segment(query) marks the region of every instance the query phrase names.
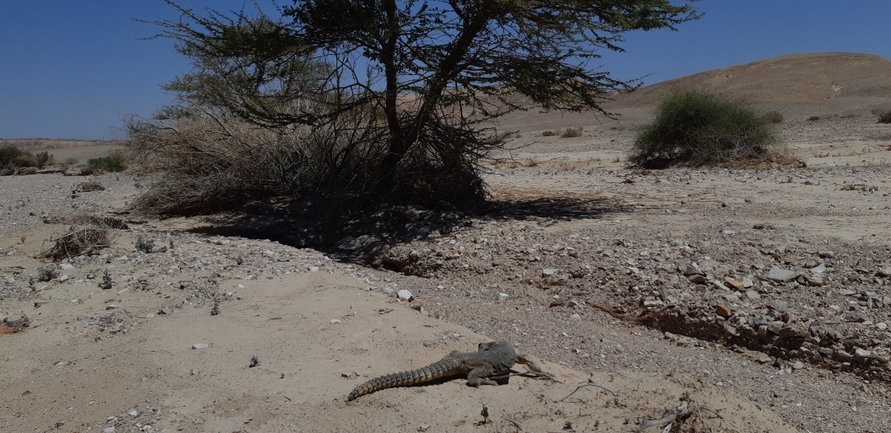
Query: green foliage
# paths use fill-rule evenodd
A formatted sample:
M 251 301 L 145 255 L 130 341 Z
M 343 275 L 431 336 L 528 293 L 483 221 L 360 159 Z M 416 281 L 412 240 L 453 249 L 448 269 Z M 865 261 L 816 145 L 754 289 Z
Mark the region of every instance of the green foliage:
M 223 179 L 221 166 L 249 166 L 246 154 L 268 162 L 259 142 L 239 142 L 238 119 L 277 130 L 276 134 L 293 134 L 291 143 L 273 147 L 288 164 L 288 174 L 272 176 L 271 183 L 256 185 L 244 172 L 233 175 L 245 194 L 280 191 L 310 195 L 353 197 L 352 203 L 384 201 L 456 201 L 477 199 L 485 195 L 476 162 L 488 151 L 504 143 L 481 123 L 521 108 L 515 101 L 518 93 L 546 109 L 605 112 L 599 105 L 610 93 L 635 89 L 640 82 L 615 80 L 607 72 L 589 67 L 602 50 L 620 51 L 625 32 L 669 28 L 700 17 L 691 5 L 674 6 L 670 0 L 632 0 L 531 2 L 515 0 L 472 2 L 456 1 L 308 0 L 278 9 L 282 17 L 238 12 L 231 16 L 206 8 L 203 16 L 169 1 L 181 14 L 180 20 L 153 22 L 162 28 L 161 35 L 175 39 L 177 50 L 193 61 L 193 72 L 173 80 L 164 88 L 178 95 L 181 106 L 161 108 L 153 120 L 132 122 L 131 133 L 138 153 L 162 158 L 168 150 L 183 150 L 185 143 L 195 144 L 199 138 L 172 132 L 183 125 L 216 122 L 227 143 L 246 152 L 233 155 L 201 144 L 197 153 L 190 147 L 189 155 L 213 164 L 202 181 L 166 170 L 179 181 L 167 184 L 183 193 L 187 184 L 216 189 L 207 179 Z M 150 142 L 162 144 L 152 149 L 143 146 Z M 172 161 L 186 156 L 166 154 Z M 264 167 L 261 177 L 272 173 Z M 240 159 L 229 164 L 226 157 Z
M 98 285 L 99 288 L 103 290 L 108 290 L 112 288 L 114 283 L 114 282 L 108 270 L 106 269 L 103 274 L 102 280 Z
M 140 235 L 138 235 L 135 245 L 136 250 L 146 253 L 151 253 L 154 248 L 154 240 L 150 239 L 146 240 Z
M 52 163 L 54 159 L 53 156 L 46 151 L 44 151 L 36 154 L 35 156 L 38 167 L 43 167 L 47 165 Z
M 125 155 L 119 151 L 112 151 L 108 156 L 104 157 L 89 159 L 88 164 L 89 168 L 108 172 L 117 172 L 125 170 L 127 168 Z
M 37 271 L 37 282 L 47 282 L 59 277 L 59 274 L 55 266 L 49 265 L 50 266 L 39 267 Z
M 26 153 L 13 146 L 6 147 L 0 148 L 0 167 L 4 167 L 13 164 L 22 156 L 26 154 Z
M 674 94 L 663 100 L 658 108 L 655 121 L 641 130 L 638 134 L 630 160 L 639 166 L 658 168 L 673 165 L 689 165 L 694 166 L 722 164 L 742 160 L 756 160 L 766 157 L 771 148 L 777 141 L 775 132 L 770 128 L 768 120 L 754 109 L 742 102 L 699 91 L 687 91 Z

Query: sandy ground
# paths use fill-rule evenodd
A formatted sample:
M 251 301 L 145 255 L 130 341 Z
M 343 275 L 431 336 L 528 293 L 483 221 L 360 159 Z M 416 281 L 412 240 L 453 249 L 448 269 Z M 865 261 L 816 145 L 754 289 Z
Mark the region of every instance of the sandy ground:
M 706 300 L 717 292 L 733 310 L 770 314 L 779 299 L 789 304 L 793 316 L 833 323 L 835 316 L 863 310 L 866 320 L 835 325 L 849 338 L 863 337 L 877 357 L 887 356 L 890 279 L 861 272 L 891 266 L 891 130 L 864 114 L 807 121 L 807 108 L 790 110 L 780 128 L 792 151 L 808 163 L 806 168 L 767 170 L 670 170 L 652 173 L 624 167 L 637 122 L 646 118 L 647 109 L 632 107 L 623 122 L 554 113 L 532 113 L 503 119 L 502 128 L 519 131 L 511 150 L 490 163 L 486 179 L 496 200 L 578 198 L 597 210 L 557 215 L 512 213 L 474 220 L 470 226 L 401 246 L 446 261 L 420 277 L 338 261 L 318 251 L 291 247 L 271 240 L 192 233 L 181 229 L 207 224 L 196 220 L 143 221 L 121 212 L 146 180 L 120 173 L 84 178 L 54 174 L 0 178 L 0 319 L 31 321 L 24 331 L 0 337 L 0 432 L 243 432 L 318 431 L 629 432 L 687 401 L 694 415 L 670 431 L 723 432 L 891 432 L 889 382 L 863 368 L 788 358 L 694 335 L 683 337 L 590 307 L 594 302 L 635 312 L 637 286 L 662 277 L 668 286 Z M 347 394 L 366 379 L 428 365 L 453 350 L 472 351 L 479 342 L 507 339 L 553 375 L 554 380 L 513 377 L 507 385 L 472 388 L 459 379 L 424 386 L 383 390 L 346 403 Z M 75 223 L 47 217 L 99 215 L 126 219 L 129 228 L 112 231 L 111 245 L 92 255 L 82 255 L 56 263 L 38 257 Z M 719 279 L 725 275 L 751 276 L 757 286 L 748 292 L 726 293 L 672 275 L 691 260 Z M 776 264 L 800 269 L 825 263 L 837 277 L 822 287 L 767 282 L 763 275 Z M 588 269 L 565 282 L 546 283 L 543 269 Z M 579 138 L 543 137 L 542 131 L 582 126 Z M 104 185 L 104 191 L 78 192 L 78 184 L 91 179 Z M 136 251 L 137 238 L 153 240 L 154 252 Z M 395 291 L 409 289 L 419 303 L 400 302 Z M 102 156 L 108 149 L 77 150 L 79 158 Z M 46 281 L 38 281 L 41 266 L 58 272 Z M 861 291 L 881 303 L 862 306 Z M 816 252 L 832 249 L 835 257 L 821 261 Z M 113 282 L 110 289 L 99 288 L 107 271 Z

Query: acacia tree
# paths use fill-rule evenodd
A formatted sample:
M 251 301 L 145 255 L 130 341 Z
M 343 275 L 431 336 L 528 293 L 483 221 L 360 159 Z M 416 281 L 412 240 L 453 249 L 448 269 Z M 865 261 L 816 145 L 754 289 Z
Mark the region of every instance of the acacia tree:
M 442 139 L 444 130 L 449 140 L 474 140 L 480 138 L 481 122 L 523 107 L 512 102 L 511 95 L 526 95 L 534 104 L 550 109 L 604 112 L 600 104 L 610 93 L 634 89 L 640 82 L 616 80 L 593 64 L 600 50 L 622 51 L 623 34 L 630 31 L 670 28 L 700 16 L 688 2 L 676 6 L 669 0 L 297 0 L 292 5 L 277 9 L 282 19 L 252 18 L 238 12 L 231 18 L 210 9 L 205 17 L 170 2 L 184 14 L 179 22 L 161 21 L 165 35 L 178 39 L 178 49 L 190 58 L 211 59 L 213 78 L 231 85 L 213 87 L 229 91 L 216 93 L 213 103 L 227 107 L 231 112 L 261 124 L 278 125 L 297 123 L 319 126 L 341 114 L 363 108 L 382 111 L 385 146 L 376 168 L 377 192 L 393 190 L 400 162 L 415 148 Z M 273 72 L 292 71 L 295 64 L 314 72 L 312 79 L 291 83 Z M 176 91 L 195 92 L 187 84 L 201 82 L 180 79 L 169 86 Z M 474 148 L 451 143 L 458 155 Z M 461 164 L 461 157 L 444 159 L 445 164 Z

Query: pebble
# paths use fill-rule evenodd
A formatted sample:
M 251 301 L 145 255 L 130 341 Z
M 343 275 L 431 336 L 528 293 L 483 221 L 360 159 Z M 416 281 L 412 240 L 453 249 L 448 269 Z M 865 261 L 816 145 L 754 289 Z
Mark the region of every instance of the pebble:
M 498 296 L 498 300 L 501 301 L 506 301 L 509 297 L 509 295 L 505 293 L 499 293 Z
M 331 319 L 330 322 L 330 324 L 334 325 L 335 324 L 342 324 L 342 321 L 339 319 Z
M 115 427 L 113 426 L 109 427 L 108 427 L 104 429 L 103 428 L 103 433 L 114 433 L 115 431 Z
M 134 410 L 130 410 L 128 413 L 129 416 L 134 417 L 134 418 L 138 416 L 138 411 Z
M 204 349 L 208 347 L 209 345 L 205 343 L 196 343 L 192 345 L 192 349 Z
M 66 263 L 62 263 L 58 265 L 61 270 L 69 270 L 74 268 L 74 266 L 70 264 Z
M 406 301 L 410 301 L 414 300 L 413 294 L 409 290 L 403 289 L 401 289 L 397 291 L 397 297 L 401 300 Z
M 772 268 L 769 272 L 767 278 L 770 280 L 780 282 L 788 282 L 794 280 L 798 275 L 798 273 L 794 271 L 778 268 Z

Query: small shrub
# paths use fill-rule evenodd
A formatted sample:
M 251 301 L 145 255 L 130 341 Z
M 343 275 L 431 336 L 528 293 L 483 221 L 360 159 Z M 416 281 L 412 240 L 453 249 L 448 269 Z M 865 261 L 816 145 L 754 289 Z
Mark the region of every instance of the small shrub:
M 581 135 L 582 128 L 568 128 L 561 134 L 561 138 L 569 138 L 580 137 Z
M 554 131 L 550 130 L 547 130 L 542 132 L 542 136 L 548 137 L 549 136 L 554 136 L 558 134 Z
M 103 275 L 102 280 L 98 285 L 99 288 L 103 290 L 107 290 L 111 289 L 114 283 L 112 278 L 109 272 L 106 268 Z
M 7 146 L 9 147 L 0 148 L 0 166 L 6 166 L 13 163 L 26 153 L 13 146 Z
M 108 229 L 97 229 L 93 228 L 77 229 L 73 228 L 67 234 L 62 236 L 55 241 L 55 245 L 41 255 L 54 260 L 60 260 L 80 255 L 88 255 L 111 245 L 111 241 Z
M 809 121 L 816 121 L 820 120 L 820 117 L 818 116 L 812 116 L 807 119 Z
M 784 119 L 784 118 L 783 114 L 779 112 L 774 110 L 774 111 L 767 112 L 764 116 L 764 120 L 770 123 L 781 123 Z
M 152 239 L 148 240 L 144 240 L 141 235 L 139 235 L 135 244 L 135 248 L 139 251 L 146 253 L 152 253 L 154 246 L 154 242 Z
M 684 165 L 695 166 L 724 164 L 732 161 L 749 160 L 753 162 L 768 159 L 771 149 L 777 142 L 776 134 L 764 116 L 744 102 L 697 91 L 687 91 L 671 95 L 662 101 L 658 109 L 655 121 L 639 132 L 630 159 L 632 163 L 649 168 L 662 168 L 672 165 Z
M 41 168 L 54 162 L 54 156 L 45 151 L 38 153 L 35 155 L 37 166 Z
M 110 156 L 91 159 L 88 160 L 89 167 L 95 170 L 99 170 L 109 172 L 118 172 L 126 169 L 126 163 L 124 154 L 119 151 L 115 151 L 108 154 Z
M 77 187 L 80 191 L 84 192 L 88 192 L 105 190 L 104 186 L 102 186 L 99 182 L 91 181 L 89 182 L 84 182 L 80 183 Z
M 877 116 L 878 123 L 891 124 L 891 110 L 874 109 L 871 113 Z
M 37 269 L 37 281 L 42 282 L 47 282 L 59 277 L 59 274 L 55 266 L 44 266 L 46 267 L 41 267 Z

